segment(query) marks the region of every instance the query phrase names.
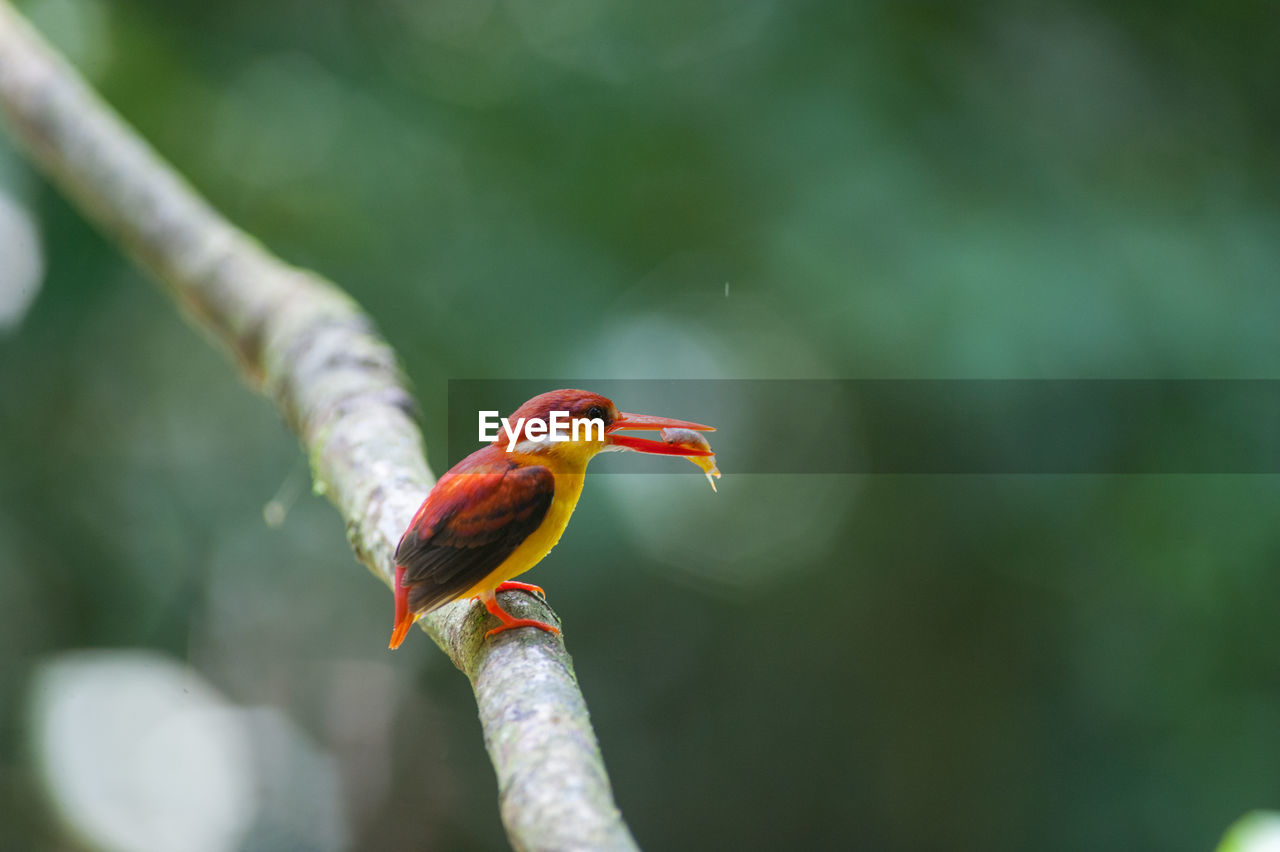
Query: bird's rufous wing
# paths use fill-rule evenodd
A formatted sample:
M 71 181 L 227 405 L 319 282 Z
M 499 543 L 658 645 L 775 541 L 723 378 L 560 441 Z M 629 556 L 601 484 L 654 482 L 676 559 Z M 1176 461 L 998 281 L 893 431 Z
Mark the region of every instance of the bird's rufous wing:
M 449 473 L 439 480 L 399 543 L 395 557 L 397 566 L 403 566 L 401 585 L 408 589 L 408 602 L 411 612 L 427 612 L 462 595 L 499 567 L 542 522 L 553 499 L 555 483 L 553 474 L 546 467 L 511 465 L 503 470 Z

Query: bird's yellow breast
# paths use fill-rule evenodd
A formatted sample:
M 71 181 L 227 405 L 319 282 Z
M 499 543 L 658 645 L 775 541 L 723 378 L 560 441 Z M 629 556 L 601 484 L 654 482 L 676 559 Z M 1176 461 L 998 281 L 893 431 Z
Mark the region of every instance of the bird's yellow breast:
M 488 591 L 530 569 L 543 559 L 556 545 L 567 526 L 581 494 L 585 478 L 585 471 L 555 471 L 553 465 L 546 465 L 553 468 L 555 479 L 555 488 L 552 500 L 542 523 L 495 570 L 470 589 L 458 596 L 461 600 L 476 596 Z

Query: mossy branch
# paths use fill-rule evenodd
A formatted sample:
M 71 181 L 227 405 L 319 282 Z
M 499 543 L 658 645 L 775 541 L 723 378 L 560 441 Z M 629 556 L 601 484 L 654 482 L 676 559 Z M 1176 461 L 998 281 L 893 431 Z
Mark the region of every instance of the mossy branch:
M 335 285 L 312 273 L 285 264 L 224 219 L 103 102 L 5 0 L 0 0 L 0 106 L 11 134 L 80 210 L 167 288 L 191 321 L 232 354 L 246 380 L 273 400 L 309 454 L 315 485 L 339 508 L 356 557 L 390 586 L 395 543 L 433 481 L 412 414 L 414 401 L 402 381 L 394 353 L 356 303 Z M 569 657 L 560 639 L 538 630 L 511 631 L 483 642 L 483 609 L 460 602 L 419 622 L 472 682 L 487 747 L 497 773 L 502 816 L 512 845 L 518 849 L 631 849 L 636 847 L 617 809 Z M 552 615 L 543 605 L 519 594 L 505 604 L 517 614 L 546 619 Z

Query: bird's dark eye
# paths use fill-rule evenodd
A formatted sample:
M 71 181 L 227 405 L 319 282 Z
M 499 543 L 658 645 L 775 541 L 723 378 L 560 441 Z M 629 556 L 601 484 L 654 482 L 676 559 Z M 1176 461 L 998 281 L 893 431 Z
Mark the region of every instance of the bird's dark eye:
M 586 411 L 586 417 L 589 419 L 595 419 L 606 420 L 606 412 L 600 405 L 593 405 Z

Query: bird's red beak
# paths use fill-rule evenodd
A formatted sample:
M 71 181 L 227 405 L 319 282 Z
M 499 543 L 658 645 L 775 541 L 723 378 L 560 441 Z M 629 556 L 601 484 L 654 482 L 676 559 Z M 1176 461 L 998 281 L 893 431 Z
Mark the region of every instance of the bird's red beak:
M 670 428 L 680 428 L 698 431 L 716 431 L 713 427 L 676 419 L 620 412 L 618 418 L 606 430 L 606 439 L 608 443 L 622 448 L 646 453 L 683 456 L 713 456 L 713 451 L 668 444 L 664 442 L 629 436 L 615 434 L 619 430 L 645 430 L 654 431 Z

